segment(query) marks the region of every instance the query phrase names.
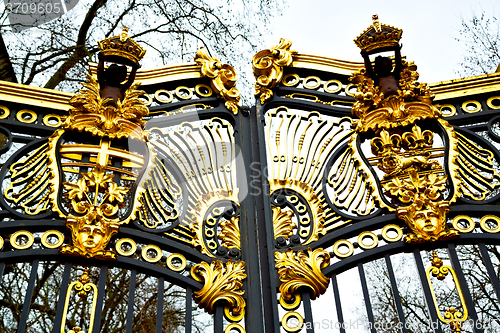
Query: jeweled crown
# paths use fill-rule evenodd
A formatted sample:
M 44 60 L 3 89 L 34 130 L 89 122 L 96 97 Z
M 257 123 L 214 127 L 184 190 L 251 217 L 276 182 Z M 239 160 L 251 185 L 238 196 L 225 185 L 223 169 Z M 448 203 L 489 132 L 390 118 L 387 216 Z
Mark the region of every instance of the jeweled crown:
M 402 35 L 402 30 L 388 25 L 382 24 L 378 21 L 378 15 L 372 15 L 373 24 L 354 40 L 354 41 L 359 48 L 369 53 L 381 52 L 387 50 L 393 50 L 396 45 L 398 45 Z
M 120 63 L 130 64 L 131 65 L 136 64 L 144 57 L 146 50 L 141 47 L 141 46 L 128 36 L 128 27 L 123 27 L 122 31 L 119 35 L 108 38 L 98 42 L 99 48 L 107 61 L 112 61 Z

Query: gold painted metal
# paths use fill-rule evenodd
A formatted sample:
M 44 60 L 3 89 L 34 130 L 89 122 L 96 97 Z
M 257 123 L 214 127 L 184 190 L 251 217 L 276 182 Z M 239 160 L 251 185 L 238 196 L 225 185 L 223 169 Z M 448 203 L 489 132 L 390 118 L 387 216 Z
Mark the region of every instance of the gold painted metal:
M 228 220 L 222 220 L 219 224 L 221 230 L 218 235 L 218 237 L 221 241 L 221 246 L 222 246 L 228 249 L 235 248 L 241 250 L 240 237 L 240 228 L 239 224 L 240 216 L 235 216 Z
M 293 215 L 293 211 L 281 211 L 281 207 L 272 207 L 273 215 L 274 238 L 283 237 L 286 239 L 293 235 L 293 230 L 297 228 L 295 224 L 292 219 Z
M 472 219 L 472 218 L 466 215 L 459 215 L 455 216 L 452 223 L 454 228 L 458 230 L 459 232 L 463 233 L 467 233 L 473 231 L 475 228 L 475 223 Z M 459 223 L 459 222 L 464 220 L 467 221 L 468 225 L 466 228 L 462 228 Z
M 93 326 L 97 303 L 97 294 L 98 292 L 97 287 L 94 283 L 90 282 L 90 275 L 87 267 L 80 276 L 78 281 L 74 281 L 69 285 L 66 293 L 66 297 L 60 333 L 65 333 L 65 329 L 69 305 L 70 297 L 73 290 L 78 293 L 78 296 L 82 298 L 87 298 L 89 293 L 92 292 L 92 301 L 91 312 L 89 318 L 89 325 L 88 332 L 93 332 Z M 74 327 L 66 333 L 79 332 L 84 333 L 80 327 Z
M 427 281 L 429 285 L 437 314 L 439 319 L 444 323 L 450 325 L 451 332 L 463 332 L 462 325 L 467 319 L 468 315 L 468 310 L 464 298 L 462 290 L 455 272 L 451 266 L 443 265 L 443 261 L 438 257 L 435 251 L 433 251 L 433 256 L 431 260 L 432 265 L 426 270 Z M 455 287 L 459 296 L 461 305 L 463 310 L 463 314 L 452 307 L 447 310 L 444 315 L 444 319 L 440 310 L 438 301 L 436 297 L 433 285 L 431 279 L 431 274 L 439 280 L 441 281 L 445 279 L 450 271 L 452 276 Z
M 350 256 L 354 253 L 354 248 L 353 244 L 349 241 L 345 239 L 341 239 L 336 241 L 333 246 L 333 251 L 336 256 L 340 258 L 346 258 Z M 343 246 L 347 247 L 347 252 L 340 252 L 339 249 L 341 247 L 345 247 Z
M 495 96 L 488 98 L 487 103 L 486 101 L 487 106 L 491 109 L 500 109 L 500 96 Z M 494 104 L 495 101 L 497 105 Z
M 193 96 L 193 91 L 189 88 L 185 86 L 180 86 L 175 89 L 175 94 L 179 99 L 184 100 L 188 100 L 192 98 Z M 186 94 L 183 94 L 183 92 L 186 92 Z
M 8 118 L 10 114 L 10 110 L 6 107 L 4 106 L 0 106 L 0 112 L 1 110 L 0 119 L 4 119 Z
M 354 97 L 357 92 L 357 84 L 356 84 L 351 83 L 346 86 L 345 91 L 346 95 L 353 97 Z M 356 92 L 352 92 L 353 87 L 354 88 L 356 88 Z
M 153 103 L 153 99 L 149 94 L 145 93 L 141 95 L 140 94 L 139 99 L 143 99 L 146 101 L 143 101 L 144 106 L 149 106 Z
M 162 89 L 155 91 L 154 97 L 157 102 L 163 104 L 171 103 L 172 102 L 174 97 L 172 93 L 170 91 Z M 166 99 L 164 99 L 160 97 L 161 94 L 165 94 L 169 97 Z
M 293 249 L 289 248 L 286 252 L 276 252 L 275 255 L 276 268 L 278 269 L 279 278 L 282 283 L 279 288 L 281 295 L 285 301 L 290 301 L 293 297 L 297 297 L 299 288 L 306 287 L 311 290 L 311 299 L 315 299 L 325 292 L 329 283 L 329 278 L 323 275 L 321 271 L 329 265 L 330 261 L 330 256 L 328 252 L 320 248 L 313 250 L 309 248 L 305 250 L 294 253 Z
M 245 262 L 233 262 L 229 259 L 226 264 L 218 260 L 210 263 L 202 262 L 193 266 L 191 270 L 191 275 L 194 280 L 204 283 L 203 289 L 193 292 L 193 297 L 196 303 L 208 313 L 213 314 L 215 310 L 215 303 L 221 300 L 225 301 L 224 313 L 227 320 L 231 322 L 237 322 L 244 318 L 246 303 L 243 297 L 244 291 L 240 289 L 242 286 L 242 282 L 247 276 L 245 273 Z
M 142 258 L 146 261 L 151 263 L 155 263 L 161 260 L 163 254 L 161 250 L 158 246 L 154 245 L 147 245 L 142 249 L 141 254 Z M 157 254 L 153 257 L 148 256 L 148 251 L 150 251 L 151 250 L 153 251 Z
M 4 245 L 4 241 L 2 237 L 0 235 L 0 250 L 2 250 Z
M 462 110 L 467 113 L 475 113 L 481 111 L 482 106 L 480 105 L 482 104 L 477 101 L 473 100 L 470 100 L 463 102 L 461 108 L 462 106 Z M 474 107 L 471 109 L 468 107 L 472 105 Z
M 288 73 L 290 74 L 285 75 L 282 80 L 282 83 L 284 86 L 291 87 L 298 85 L 300 82 L 300 77 L 298 74 L 292 73 Z M 290 78 L 292 78 L 292 80 L 289 81 Z
M 298 52 L 289 50 L 292 43 L 288 40 L 282 38 L 277 46 L 272 47 L 269 49 L 263 50 L 254 55 L 253 60 L 252 58 L 253 71 L 257 81 L 255 85 L 255 96 L 259 97 L 262 104 L 271 98 L 273 94 L 272 89 L 283 80 L 283 67 L 291 66 L 293 61 L 293 56 Z
M 238 113 L 241 96 L 239 91 L 235 86 L 237 78 L 237 74 L 233 67 L 227 64 L 223 64 L 216 58 L 211 57 L 205 48 L 201 47 L 198 51 L 194 59 L 197 64 L 201 66 L 201 71 L 202 77 L 207 77 L 211 79 L 211 87 L 215 93 L 220 95 L 225 102 L 225 106 L 236 115 Z
M 500 230 L 500 218 L 494 215 L 486 215 L 482 217 L 480 221 L 480 226 L 483 231 L 490 233 L 498 233 Z M 488 220 L 489 221 L 492 220 L 496 223 L 496 227 L 494 228 L 490 228 L 487 224 Z
M 168 256 L 166 261 L 167 267 L 173 271 L 179 272 L 183 271 L 186 268 L 187 264 L 187 260 L 182 254 L 174 253 Z M 174 259 L 175 260 L 179 260 L 181 264 L 177 266 L 173 264 Z
M 137 249 L 137 245 L 135 241 L 129 238 L 122 238 L 116 242 L 115 248 L 118 254 L 124 256 L 129 256 L 134 255 Z M 130 248 L 128 251 L 123 250 L 121 245 L 125 244 L 129 244 Z
M 358 235 L 357 242 L 360 247 L 365 250 L 370 249 L 377 247 L 378 243 L 378 238 L 376 234 L 370 231 L 364 231 Z M 365 238 L 369 238 L 372 240 L 372 244 L 365 244 L 364 241 Z
M 98 44 L 100 50 L 105 57 L 118 57 L 127 59 L 133 63 L 137 63 L 144 57 L 146 50 L 141 47 L 138 43 L 128 36 L 128 28 L 123 26 L 122 31 L 119 35 L 115 36 L 99 41 Z
M 296 294 L 295 293 L 291 300 L 287 301 L 282 297 L 284 296 L 280 296 L 279 301 L 280 305 L 286 310 L 295 310 L 300 306 L 301 302 L 301 297 L 299 293 Z
M 57 230 L 49 230 L 45 232 L 44 232 L 41 238 L 41 242 L 44 247 L 49 248 L 51 249 L 60 247 L 64 242 L 64 237 L 63 233 Z M 58 240 L 54 243 L 49 243 L 47 239 L 52 236 L 55 236 Z
M 338 80 L 330 80 L 325 82 L 323 88 L 325 92 L 333 94 L 340 92 L 342 89 L 342 83 Z M 334 89 L 330 88 L 330 85 L 332 85 L 335 84 L 336 86 Z
M 30 110 L 25 109 L 17 112 L 16 117 L 17 120 L 24 123 L 33 123 L 37 120 L 38 116 L 36 113 Z M 25 117 L 28 116 L 28 118 Z
M 69 107 L 68 103 L 70 99 L 74 94 L 55 90 L 36 87 L 4 81 L 0 82 L 0 101 L 7 101 L 10 103 L 15 103 L 58 110 L 68 111 Z
M 114 252 L 105 249 L 109 242 L 112 236 L 118 232 L 120 221 L 113 217 L 119 209 L 124 203 L 124 197 L 129 192 L 129 188 L 121 187 L 112 181 L 113 175 L 107 174 L 102 166 L 98 164 L 92 171 L 82 174 L 82 177 L 75 183 L 64 182 L 62 184 L 66 190 L 65 195 L 71 202 L 71 206 L 78 215 L 70 214 L 67 218 L 66 226 L 71 230 L 73 245 L 67 245 L 61 248 L 61 253 L 71 255 L 76 255 L 83 256 L 87 258 L 96 258 L 108 260 L 117 258 Z M 104 193 L 104 197 L 99 198 L 98 194 L 100 191 Z M 94 194 L 93 201 L 89 196 L 89 192 Z
M 403 30 L 380 23 L 378 20 L 378 15 L 372 15 L 373 24 L 357 37 L 354 41 L 359 48 L 368 52 L 376 50 L 392 48 L 398 44 L 401 38 Z
M 403 232 L 401 228 L 397 225 L 393 224 L 389 224 L 389 225 L 384 226 L 381 232 L 383 239 L 388 242 L 395 242 L 399 241 L 402 237 L 403 236 Z M 388 233 L 390 232 L 388 231 L 394 231 L 398 234 L 394 237 L 390 237 Z
M 285 331 L 289 333 L 292 333 L 301 331 L 303 326 L 304 320 L 301 314 L 295 311 L 289 311 L 282 317 L 281 324 Z M 291 318 L 295 318 L 297 321 L 297 325 L 296 327 L 292 327 L 288 325 L 288 320 Z
M 48 114 L 43 118 L 43 122 L 46 126 L 53 127 L 58 127 L 62 125 L 62 117 L 56 114 Z M 53 119 L 57 120 L 56 121 L 53 125 L 50 121 Z
M 98 81 L 88 74 L 87 77 L 89 83 L 81 83 L 85 87 L 80 92 L 71 98 L 70 104 L 74 107 L 69 110 L 69 114 L 62 126 L 64 129 L 71 130 L 85 131 L 99 137 L 120 138 L 134 138 L 142 140 L 144 137 L 143 131 L 144 125 L 143 117 L 148 115 L 149 111 L 143 102 L 139 97 L 146 92 L 137 90 L 140 84 L 139 82 L 134 83 L 125 93 L 122 101 L 118 100 L 115 106 L 108 104 L 109 99 L 101 99 Z
M 321 84 L 321 80 L 319 77 L 315 76 L 307 76 L 303 81 L 303 86 L 304 88 L 313 90 L 319 88 Z M 313 83 L 311 85 L 311 82 L 315 82 Z
M 225 328 L 224 333 L 233 333 L 231 332 L 235 330 L 239 333 L 246 333 L 245 329 L 240 324 L 236 323 L 231 323 Z
M 33 245 L 34 241 L 34 237 L 32 233 L 28 231 L 22 230 L 20 230 L 13 233 L 10 238 L 10 243 L 13 248 L 20 250 L 28 249 L 29 248 Z M 19 237 L 25 237 L 26 239 L 26 243 L 24 244 L 19 243 L 18 240 Z
M 456 115 L 457 111 L 455 107 L 456 106 L 454 106 L 450 104 L 443 104 L 445 105 L 441 105 L 441 106 L 439 109 L 443 116 L 444 117 L 450 117 Z M 450 111 L 449 114 L 443 111 L 447 109 L 451 110 Z
M 195 92 L 197 96 L 202 97 L 204 98 L 209 97 L 213 94 L 213 90 L 208 86 L 204 84 L 197 84 L 195 87 Z M 206 92 L 202 92 L 201 90 L 205 88 Z

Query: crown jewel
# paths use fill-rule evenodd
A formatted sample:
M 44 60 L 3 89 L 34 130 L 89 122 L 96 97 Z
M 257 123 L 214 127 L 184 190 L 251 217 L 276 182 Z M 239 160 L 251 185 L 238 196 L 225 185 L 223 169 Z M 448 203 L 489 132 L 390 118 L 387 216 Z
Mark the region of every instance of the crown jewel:
M 146 50 L 144 49 L 132 39 L 128 35 L 128 27 L 123 27 L 122 31 L 119 35 L 108 38 L 98 42 L 99 49 L 100 49 L 104 56 L 106 61 L 111 61 L 131 65 L 136 64 L 144 57 Z
M 384 24 L 380 24 L 378 19 L 378 15 L 372 15 L 373 24 L 354 40 L 354 41 L 359 48 L 366 51 L 370 53 L 381 52 L 387 50 L 392 50 L 399 42 L 401 38 L 403 30 Z

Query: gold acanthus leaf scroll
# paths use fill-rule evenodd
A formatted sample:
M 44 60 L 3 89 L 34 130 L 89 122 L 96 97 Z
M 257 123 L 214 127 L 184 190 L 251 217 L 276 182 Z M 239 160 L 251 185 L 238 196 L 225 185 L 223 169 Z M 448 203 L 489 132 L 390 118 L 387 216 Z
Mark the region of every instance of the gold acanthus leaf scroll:
M 283 237 L 286 239 L 293 235 L 293 230 L 297 228 L 295 224 L 292 219 L 293 215 L 293 211 L 282 211 L 280 207 L 272 206 L 273 216 L 274 238 Z
M 69 116 L 67 116 L 62 126 L 65 129 L 71 129 L 89 132 L 95 136 L 104 137 L 108 137 L 111 139 L 129 138 L 144 139 L 143 129 L 145 124 L 141 117 L 149 115 L 149 110 L 138 97 L 144 94 L 144 91 L 137 90 L 140 84 L 139 82 L 134 83 L 125 93 L 122 101 L 118 100 L 115 106 L 110 104 L 110 99 L 102 99 L 100 95 L 100 90 L 99 83 L 89 74 L 87 74 L 88 83 L 82 82 L 83 89 L 77 94 L 71 98 L 70 103 L 73 107 L 69 111 Z
M 246 303 L 243 298 L 244 290 L 239 290 L 242 286 L 242 282 L 247 276 L 245 273 L 245 262 L 233 262 L 229 259 L 225 265 L 222 261 L 217 260 L 210 263 L 202 262 L 194 265 L 190 272 L 193 279 L 204 284 L 202 289 L 193 293 L 193 297 L 196 303 L 208 313 L 213 314 L 215 310 L 215 303 L 219 301 L 225 301 L 224 313 L 227 319 L 233 322 L 237 322 L 244 318 Z
M 255 85 L 255 96 L 260 97 L 261 105 L 273 96 L 272 90 L 281 80 L 283 76 L 283 67 L 292 65 L 294 55 L 298 53 L 295 51 L 291 51 L 290 49 L 292 42 L 283 38 L 280 41 L 279 45 L 261 51 L 254 55 L 252 62 L 254 74 L 257 81 Z
M 295 253 L 290 247 L 286 252 L 275 252 L 276 267 L 278 270 L 279 278 L 282 283 L 279 289 L 281 296 L 285 301 L 289 301 L 296 295 L 298 295 L 298 289 L 304 287 L 309 288 L 312 293 L 310 298 L 314 300 L 325 292 L 329 284 L 329 278 L 324 275 L 321 270 L 327 267 L 330 262 L 330 256 L 328 252 L 322 249 L 315 249 L 314 251 L 310 248 L 306 250 Z
M 240 93 L 235 86 L 237 78 L 237 74 L 233 67 L 228 64 L 223 64 L 216 58 L 211 57 L 208 52 L 203 46 L 197 52 L 194 61 L 199 65 L 201 65 L 201 73 L 203 77 L 207 77 L 211 79 L 211 86 L 214 91 L 221 96 L 225 102 L 225 106 L 235 114 L 238 114 L 240 99 Z
M 240 228 L 239 224 L 240 218 L 239 216 L 235 216 L 228 220 L 223 220 L 219 223 L 221 230 L 217 237 L 221 240 L 221 246 L 222 246 L 228 249 L 235 248 L 241 250 L 240 239 Z

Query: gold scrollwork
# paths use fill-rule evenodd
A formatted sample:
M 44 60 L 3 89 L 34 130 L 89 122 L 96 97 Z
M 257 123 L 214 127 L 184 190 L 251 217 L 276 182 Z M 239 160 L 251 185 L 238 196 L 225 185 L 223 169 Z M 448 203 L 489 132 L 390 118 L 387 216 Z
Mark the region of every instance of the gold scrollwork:
M 89 269 L 85 269 L 78 281 L 73 282 L 69 285 L 67 290 L 62 322 L 61 327 L 60 333 L 65 333 L 65 329 L 71 293 L 73 289 L 77 292 L 79 297 L 83 298 L 87 298 L 88 293 L 92 292 L 92 304 L 89 322 L 88 332 L 92 332 L 97 303 L 97 292 L 98 294 L 97 286 L 93 283 L 90 282 L 90 276 L 88 270 Z M 81 327 L 74 327 L 66 333 L 77 332 L 81 332 Z
M 458 230 L 458 231 L 462 233 L 466 233 L 470 232 L 474 230 L 476 225 L 472 218 L 466 215 L 458 215 L 453 218 L 453 222 L 452 223 L 454 228 Z M 464 222 L 464 220 L 467 224 L 467 227 L 462 227 L 459 222 Z
M 10 114 L 10 110 L 7 107 L 0 105 L 0 119 L 4 119 L 8 118 Z
M 220 95 L 225 102 L 225 106 L 236 115 L 238 113 L 240 100 L 241 98 L 240 93 L 235 86 L 237 77 L 237 74 L 233 67 L 227 64 L 223 64 L 216 58 L 211 57 L 205 48 L 201 47 L 198 51 L 194 59 L 197 64 L 201 66 L 201 73 L 203 77 L 207 77 L 211 79 L 211 86 L 215 93 Z
M 202 262 L 193 266 L 191 270 L 191 275 L 193 279 L 204 284 L 202 289 L 193 293 L 193 297 L 196 303 L 208 313 L 213 314 L 215 310 L 215 303 L 220 300 L 226 301 L 224 312 L 226 319 L 232 322 L 237 322 L 244 318 L 246 303 L 243 297 L 244 291 L 240 289 L 242 286 L 242 282 L 247 276 L 245 273 L 245 262 L 233 262 L 229 259 L 226 264 L 218 260 L 210 263 Z
M 283 237 L 286 239 L 293 235 L 293 230 L 297 228 L 294 222 L 292 221 L 293 211 L 281 211 L 281 208 L 273 206 L 272 208 L 273 216 L 274 238 Z
M 301 297 L 299 293 L 298 293 L 294 295 L 294 296 L 291 300 L 287 301 L 282 297 L 284 296 L 280 296 L 279 301 L 280 305 L 286 310 L 294 310 L 298 308 L 300 306 L 301 302 Z
M 293 61 L 293 56 L 298 52 L 289 50 L 292 43 L 288 40 L 282 38 L 277 46 L 272 47 L 269 49 L 263 50 L 254 55 L 252 62 L 254 74 L 257 80 L 255 87 L 255 95 L 260 98 L 262 104 L 272 97 L 273 93 L 272 90 L 277 84 L 281 82 L 283 75 L 283 67 L 291 66 Z
M 44 247 L 49 248 L 51 249 L 60 247 L 63 243 L 64 241 L 64 237 L 63 233 L 57 230 L 49 230 L 45 232 L 44 233 L 41 238 L 41 242 Z M 56 237 L 57 241 L 51 244 L 48 240 L 49 237 Z
M 443 265 L 443 261 L 438 257 L 435 251 L 433 251 L 433 256 L 431 260 L 431 266 L 426 271 L 427 281 L 429 285 L 434 303 L 439 319 L 444 323 L 448 323 L 453 332 L 463 332 L 462 327 L 462 323 L 468 318 L 468 310 L 464 298 L 462 290 L 455 272 L 451 266 Z M 450 271 L 453 278 L 453 281 L 458 294 L 463 311 L 462 313 L 453 308 L 449 308 L 445 313 L 443 319 L 439 306 L 431 279 L 431 274 L 439 280 L 441 281 L 445 279 Z
M 218 235 L 219 240 L 221 240 L 221 246 L 222 246 L 228 249 L 235 248 L 241 250 L 240 239 L 240 228 L 239 224 L 240 218 L 239 216 L 235 216 L 228 220 L 222 220 L 219 224 L 221 228 L 221 232 Z M 211 230 L 210 228 L 206 231 Z
M 298 295 L 298 289 L 302 287 L 308 287 L 312 293 L 310 298 L 314 300 L 325 292 L 329 284 L 329 278 L 323 275 L 321 271 L 329 265 L 330 261 L 330 256 L 328 252 L 320 248 L 313 250 L 309 248 L 305 250 L 294 253 L 293 249 L 289 248 L 286 252 L 275 252 L 276 267 L 278 270 L 279 278 L 282 283 L 279 288 L 281 295 L 286 302 L 290 300 Z
M 24 123 L 34 123 L 37 119 L 38 115 L 34 112 L 30 110 L 25 109 L 17 112 L 16 117 L 17 120 Z
M 500 109 L 500 96 L 495 96 L 488 98 L 488 99 L 486 103 L 489 108 L 494 109 Z
M 480 222 L 480 226 L 483 231 L 490 233 L 498 233 L 500 230 L 500 218 L 494 215 L 486 215 L 481 218 Z M 487 222 L 489 222 L 490 221 L 494 221 L 492 222 L 496 224 L 496 227 L 492 228 L 488 226 Z
M 480 111 L 482 107 L 480 102 L 473 100 L 470 100 L 463 102 L 461 107 L 464 112 L 471 113 L 475 113 Z
M 166 261 L 167 267 L 173 271 L 178 272 L 182 271 L 186 268 L 187 264 L 187 260 L 186 259 L 182 254 L 174 253 L 168 256 Z M 173 261 L 178 261 L 179 263 L 178 265 L 173 263 L 175 262 Z
M 158 246 L 154 245 L 147 245 L 142 249 L 141 254 L 142 258 L 146 261 L 151 263 L 155 263 L 161 260 L 163 254 L 161 250 Z M 155 251 L 155 255 L 152 257 L 149 256 L 149 252 L 150 253 Z
M 115 246 L 117 253 L 123 256 L 129 256 L 133 255 L 136 251 L 137 249 L 137 245 L 135 241 L 129 238 L 121 238 L 121 239 L 117 241 Z M 128 250 L 124 250 L 122 246 L 127 245 L 130 247 Z
M 24 230 L 19 230 L 12 234 L 11 238 L 10 239 L 10 243 L 13 248 L 20 250 L 28 249 L 29 248 L 33 245 L 34 241 L 34 237 L 32 233 Z M 25 243 L 18 242 L 20 237 L 25 239 Z
M 289 333 L 299 332 L 302 328 L 304 321 L 304 320 L 301 314 L 295 311 L 289 311 L 282 317 L 281 324 L 285 331 Z M 294 327 L 288 325 L 288 321 L 292 318 L 296 319 L 296 322 L 294 322 Z

